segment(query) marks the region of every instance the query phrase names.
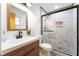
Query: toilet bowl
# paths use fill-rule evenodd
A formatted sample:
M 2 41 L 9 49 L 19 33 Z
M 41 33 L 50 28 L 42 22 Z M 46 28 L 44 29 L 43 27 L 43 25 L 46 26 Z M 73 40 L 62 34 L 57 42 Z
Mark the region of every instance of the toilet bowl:
M 50 56 L 50 53 L 52 49 L 52 46 L 50 44 L 46 43 L 41 43 L 40 46 L 40 56 Z
M 42 38 L 43 37 L 41 35 L 37 37 L 40 39 L 40 45 L 39 43 L 40 49 L 40 54 L 39 52 L 40 56 L 50 56 L 50 51 L 51 53 L 52 48 L 51 44 L 47 43 L 41 43 L 42 39 Z
M 52 47 L 50 44 L 46 43 L 41 43 L 40 46 L 42 49 L 49 51 L 53 48 Z

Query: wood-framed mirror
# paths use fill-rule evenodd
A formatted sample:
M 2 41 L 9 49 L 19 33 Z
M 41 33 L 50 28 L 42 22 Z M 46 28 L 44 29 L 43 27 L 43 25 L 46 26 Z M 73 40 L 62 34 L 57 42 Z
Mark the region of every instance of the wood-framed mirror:
M 24 11 L 18 8 L 11 4 L 7 4 L 7 30 L 10 31 L 17 31 L 21 30 L 25 31 L 28 30 L 28 22 L 27 13 Z

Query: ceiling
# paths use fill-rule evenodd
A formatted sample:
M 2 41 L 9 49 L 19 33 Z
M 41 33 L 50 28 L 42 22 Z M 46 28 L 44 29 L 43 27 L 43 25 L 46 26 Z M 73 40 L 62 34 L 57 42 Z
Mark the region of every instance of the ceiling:
M 70 5 L 72 5 L 72 3 L 32 3 L 33 6 L 37 5 L 42 7 L 48 12 L 55 10 L 56 10 L 55 7 L 56 5 L 57 7 L 57 9 Z

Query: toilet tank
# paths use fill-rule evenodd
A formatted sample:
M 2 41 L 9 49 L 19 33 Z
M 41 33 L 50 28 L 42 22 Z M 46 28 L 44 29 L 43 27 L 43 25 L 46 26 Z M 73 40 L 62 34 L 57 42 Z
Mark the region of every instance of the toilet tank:
M 43 39 L 42 41 L 42 35 L 38 35 L 37 38 L 39 39 L 39 43 L 42 43 Z

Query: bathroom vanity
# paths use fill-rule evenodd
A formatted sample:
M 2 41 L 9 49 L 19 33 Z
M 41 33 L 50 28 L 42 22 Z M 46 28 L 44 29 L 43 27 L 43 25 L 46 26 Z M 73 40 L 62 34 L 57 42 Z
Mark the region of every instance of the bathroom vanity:
M 6 38 L 4 40 L 5 42 L 2 41 L 1 44 L 1 49 L 0 54 L 3 56 L 38 56 L 39 54 L 39 39 L 36 37 L 30 36 L 26 36 L 26 32 L 28 29 L 28 20 L 27 22 L 28 18 L 27 20 L 27 14 L 25 10 L 17 7 L 22 5 L 18 4 L 7 4 L 6 9 L 7 7 L 7 12 L 6 10 L 7 16 L 6 14 L 7 17 L 7 21 L 6 19 L 7 23 L 7 25 L 5 21 L 5 23 L 7 26 L 7 31 L 3 30 L 5 31 L 2 32 L 6 31 L 5 32 L 9 31 L 10 33 L 10 30 L 13 34 L 12 35 L 10 34 L 12 36 L 11 38 L 8 34 L 7 36 L 7 32 L 6 35 L 2 34 L 4 35 L 1 34 L 3 38 Z M 22 36 L 22 32 L 20 31 L 25 31 L 25 36 L 26 37 Z M 13 31 L 14 33 L 14 31 L 19 31 L 18 35 L 14 34 Z M 15 35 L 17 36 L 15 37 L 14 38 Z M 27 9 L 26 7 L 25 9 Z M 16 33 L 18 32 L 15 32 Z
M 2 46 L 2 48 L 1 55 L 4 56 L 39 56 L 39 39 L 38 39 L 34 37 L 28 37 L 28 39 L 26 38 L 19 39 L 14 41 L 16 42 L 11 42 L 11 40 L 8 44 L 8 42 L 6 43 L 1 44 L 5 46 Z M 8 45 L 11 44 L 13 45 Z M 17 43 L 17 44 L 16 45 L 16 43 Z M 7 45 L 4 45 L 5 44 Z

